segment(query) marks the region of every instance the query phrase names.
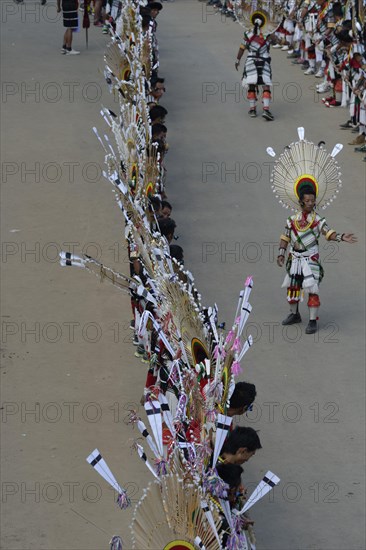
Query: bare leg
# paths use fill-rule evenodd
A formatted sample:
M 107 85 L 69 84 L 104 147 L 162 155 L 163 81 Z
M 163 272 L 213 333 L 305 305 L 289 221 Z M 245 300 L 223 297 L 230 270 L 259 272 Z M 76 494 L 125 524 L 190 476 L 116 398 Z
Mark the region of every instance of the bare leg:
M 72 46 L 72 37 L 73 39 L 72 33 L 72 29 L 67 29 L 64 35 L 64 44 L 67 48 L 71 48 Z
M 102 17 L 101 13 L 102 7 L 102 0 L 97 0 L 95 1 L 94 10 L 94 24 L 98 23 L 98 22 L 102 21 Z

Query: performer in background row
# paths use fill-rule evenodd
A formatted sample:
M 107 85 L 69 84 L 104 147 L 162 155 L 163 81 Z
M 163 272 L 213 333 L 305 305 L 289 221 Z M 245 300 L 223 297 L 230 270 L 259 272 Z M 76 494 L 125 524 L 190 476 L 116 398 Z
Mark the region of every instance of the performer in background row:
M 272 75 L 271 64 L 271 59 L 269 53 L 270 48 L 269 35 L 264 36 L 262 29 L 266 22 L 266 16 L 264 12 L 257 10 L 251 15 L 251 20 L 254 25 L 253 31 L 248 33 L 244 32 L 244 40 L 240 46 L 235 64 L 236 71 L 238 70 L 241 58 L 246 50 L 248 53 L 244 67 L 242 84 L 247 90 L 247 96 L 250 106 L 249 115 L 254 118 L 257 116 L 257 105 L 258 85 L 263 87 L 262 95 L 263 111 L 262 116 L 269 121 L 275 120 L 269 109 L 271 98 Z

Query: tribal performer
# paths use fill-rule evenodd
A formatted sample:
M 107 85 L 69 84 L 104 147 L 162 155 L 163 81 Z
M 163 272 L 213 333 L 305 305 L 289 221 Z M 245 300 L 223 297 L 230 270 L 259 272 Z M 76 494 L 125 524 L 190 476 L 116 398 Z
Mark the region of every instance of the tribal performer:
M 97 128 L 92 129 L 105 152 L 106 171 L 102 173 L 112 186 L 120 211 L 124 237 L 128 239 L 129 257 L 134 269 L 128 276 L 117 272 L 89 256 L 60 252 L 60 262 L 63 267 L 78 267 L 111 283 L 134 298 L 134 330 L 138 346 L 136 354 L 149 364 L 148 387 L 142 403 L 145 421 L 132 409 L 125 422 L 137 428 L 132 448 L 152 476 L 135 508 L 131 521 L 131 548 L 147 550 L 246 550 L 255 548 L 255 538 L 251 522 L 246 515 L 250 508 L 279 483 L 280 479 L 272 471 L 267 471 L 249 497 L 243 498 L 240 481 L 241 467 L 225 465 L 224 472 L 236 470 L 236 475 L 221 479 L 216 468 L 222 462 L 245 463 L 261 446 L 258 434 L 251 428 L 235 428 L 225 444 L 234 416 L 248 409 L 255 399 L 256 389 L 253 384 L 235 383 L 245 356 L 253 344 L 252 335 L 243 335 L 252 309 L 250 298 L 253 286 L 253 277 L 247 277 L 239 294 L 231 328 L 227 333 L 218 321 L 218 306 L 203 307 L 191 273 L 185 269 L 180 255 L 169 246 L 174 234 L 175 222 L 170 217 L 160 218 L 162 203 L 161 165 L 165 142 L 160 140 L 156 147 L 151 128 L 153 108 L 149 112 L 147 95 L 152 86 L 152 39 L 145 34 L 139 12 L 140 0 L 124 0 L 115 30 L 110 28 L 111 41 L 105 54 L 107 84 L 120 100 L 115 112 L 103 107 L 102 116 L 110 131 L 101 137 Z M 87 456 L 87 461 L 94 469 L 117 493 L 117 504 L 122 510 L 132 505 L 126 487 L 120 486 L 97 447 Z M 110 550 L 122 550 L 122 539 L 115 535 L 110 542 Z
M 247 96 L 250 106 L 249 115 L 254 119 L 257 115 L 256 106 L 257 102 L 258 86 L 263 86 L 262 100 L 263 104 L 263 112 L 262 116 L 269 121 L 275 120 L 269 109 L 271 98 L 272 75 L 271 64 L 269 35 L 264 36 L 262 29 L 266 23 L 267 17 L 264 11 L 257 10 L 251 16 L 251 21 L 254 27 L 251 33 L 244 32 L 244 39 L 240 46 L 235 64 L 236 71 L 238 70 L 241 58 L 246 50 L 248 53 L 244 67 L 242 83 L 243 87 L 247 88 Z
M 319 258 L 319 238 L 321 234 L 329 241 L 355 243 L 358 239 L 351 233 L 339 233 L 329 228 L 325 219 L 315 211 L 316 206 L 324 209 L 336 196 L 341 185 L 338 166 L 334 158 L 343 146 L 338 143 L 329 156 L 322 147 L 304 140 L 304 128 L 298 128 L 300 141 L 289 145 L 277 161 L 272 174 L 272 187 L 283 206 L 292 208 L 299 205 L 301 210 L 287 218 L 285 232 L 280 236 L 279 253 L 277 259 L 278 266 L 282 267 L 285 262 L 286 251 L 289 246 L 289 253 L 286 264 L 287 273 L 282 286 L 287 288 L 287 299 L 290 305 L 290 313 L 281 324 L 288 325 L 302 322 L 298 307 L 303 298 L 304 292 L 308 292 L 309 322 L 306 328 L 306 334 L 314 334 L 317 330 L 318 309 L 320 305 L 319 286 L 324 274 Z M 276 156 L 272 148 L 266 150 L 272 156 Z

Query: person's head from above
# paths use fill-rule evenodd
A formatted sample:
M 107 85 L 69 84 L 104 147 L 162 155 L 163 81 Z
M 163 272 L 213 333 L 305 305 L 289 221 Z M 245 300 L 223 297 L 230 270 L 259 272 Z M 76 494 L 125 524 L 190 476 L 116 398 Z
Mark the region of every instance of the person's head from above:
M 343 30 L 347 30 L 348 31 L 352 30 L 352 20 L 350 19 L 345 19 L 347 20 L 343 20 L 341 24 Z
M 164 218 L 169 218 L 171 214 L 172 210 L 172 206 L 168 201 L 164 200 L 162 200 L 161 207 L 161 216 Z
M 258 434 L 253 428 L 247 427 L 236 427 L 228 436 L 225 441 L 222 450 L 221 455 L 225 462 L 226 463 L 238 464 L 240 465 L 248 461 L 253 456 L 254 456 L 257 450 L 262 448 Z
M 164 124 L 165 120 L 165 116 L 169 113 L 168 112 L 163 106 L 159 105 L 155 105 L 150 108 L 149 114 L 151 121 L 152 124 L 159 123 Z
M 153 219 L 155 214 L 156 218 L 158 218 L 161 214 L 161 201 L 159 197 L 154 195 L 150 197 L 149 198 L 149 212 L 151 212 L 152 216 Z
M 306 186 L 303 186 L 299 193 L 299 204 L 303 212 L 308 213 L 312 212 L 316 205 L 316 194 L 312 186 L 308 185 L 304 185 Z
M 164 124 L 158 123 L 156 123 L 152 125 L 152 138 L 154 139 L 158 139 L 165 140 L 167 135 L 167 128 Z
M 163 95 L 166 90 L 165 89 L 165 80 L 166 79 L 157 77 L 151 79 L 151 89 L 150 94 L 155 98 L 153 99 L 159 100 Z
M 227 413 L 227 415 L 231 417 L 244 414 L 250 407 L 253 403 L 255 399 L 256 395 L 256 389 L 255 385 L 247 382 L 237 382 L 233 393 L 230 399 L 230 404 Z
M 154 19 L 155 19 L 163 7 L 161 3 L 159 2 L 151 1 L 153 2 L 149 2 L 147 6 L 145 6 L 149 8 L 151 17 Z
M 231 505 L 235 504 L 238 497 L 244 493 L 244 488 L 241 482 L 241 476 L 244 470 L 240 465 L 232 464 L 228 464 L 218 463 L 216 467 L 217 472 L 220 478 L 229 486 L 227 499 Z
M 343 18 L 343 8 L 341 3 L 337 2 L 333 4 L 331 12 L 335 21 L 337 21 Z
M 176 226 L 176 224 L 174 220 L 170 218 L 159 218 L 158 223 L 161 234 L 166 238 L 169 243 L 173 240 Z
M 184 263 L 184 256 L 183 249 L 181 246 L 174 244 L 172 245 L 170 245 L 170 254 L 172 258 L 176 259 L 179 263 L 183 265 Z
M 340 46 L 344 48 L 348 48 L 353 41 L 353 37 L 351 36 L 350 32 L 352 32 L 352 22 L 350 27 L 347 21 L 343 21 L 341 30 L 336 30 L 334 34 L 335 34 L 336 38 L 340 41 Z

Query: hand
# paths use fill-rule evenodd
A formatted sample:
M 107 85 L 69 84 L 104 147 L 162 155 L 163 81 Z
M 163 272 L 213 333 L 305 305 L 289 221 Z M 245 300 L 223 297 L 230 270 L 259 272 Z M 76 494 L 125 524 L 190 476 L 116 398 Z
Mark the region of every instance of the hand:
M 357 237 L 353 234 L 343 234 L 342 241 L 350 243 L 353 243 L 351 244 L 358 242 L 358 241 Z
M 284 265 L 285 260 L 285 256 L 282 255 L 277 257 L 277 264 L 280 268 L 281 267 Z
M 61 12 L 61 6 L 59 5 L 57 5 L 56 12 L 59 13 Z
M 235 68 L 237 72 L 240 64 L 240 62 L 238 59 L 235 63 Z

